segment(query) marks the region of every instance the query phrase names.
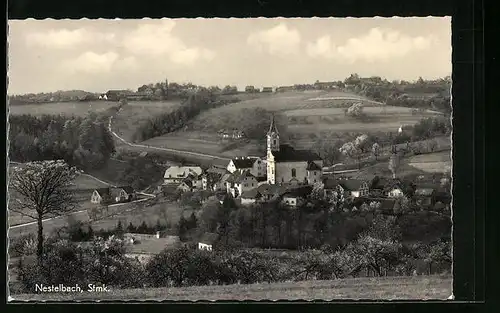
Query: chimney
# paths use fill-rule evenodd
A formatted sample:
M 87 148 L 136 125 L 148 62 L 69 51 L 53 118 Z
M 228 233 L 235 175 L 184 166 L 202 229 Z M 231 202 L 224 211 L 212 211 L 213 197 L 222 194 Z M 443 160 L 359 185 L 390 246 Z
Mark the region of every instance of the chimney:
M 156 234 L 155 238 L 156 237 L 158 240 L 160 237 L 160 231 L 157 231 Z

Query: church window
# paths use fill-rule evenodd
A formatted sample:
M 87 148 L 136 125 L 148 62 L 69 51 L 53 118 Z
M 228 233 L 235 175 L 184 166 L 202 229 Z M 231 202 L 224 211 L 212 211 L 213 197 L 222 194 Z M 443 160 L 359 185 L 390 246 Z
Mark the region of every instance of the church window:
M 284 178 L 282 176 L 282 182 L 284 182 Z
M 273 145 L 276 145 L 276 139 L 273 140 Z
M 292 177 L 296 177 L 296 170 L 294 167 L 292 170 L 291 168 L 291 173 Z

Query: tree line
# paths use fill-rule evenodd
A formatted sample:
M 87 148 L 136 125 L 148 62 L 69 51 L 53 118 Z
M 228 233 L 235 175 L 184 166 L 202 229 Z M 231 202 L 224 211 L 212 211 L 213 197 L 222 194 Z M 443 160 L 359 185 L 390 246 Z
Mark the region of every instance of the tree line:
M 115 235 L 105 239 L 97 236 L 89 245 L 54 238 L 46 243 L 42 262 L 35 263 L 21 257 L 18 264 L 21 287 L 17 292 L 33 292 L 35 284 L 57 285 L 61 284 L 85 286 L 89 283 L 100 283 L 115 288 L 135 288 L 208 285 L 216 284 L 221 285 L 239 283 L 245 284 L 269 282 L 297 281 L 315 279 L 339 279 L 351 277 L 429 274 L 449 272 L 451 265 L 451 245 L 449 241 L 439 240 L 426 244 L 406 246 L 402 245 L 393 229 L 394 220 L 382 216 L 374 221 L 370 227 L 353 241 L 338 249 L 325 246 L 320 249 L 311 249 L 298 252 L 291 251 L 274 253 L 271 251 L 234 248 L 220 244 L 212 252 L 195 250 L 187 246 L 166 249 L 143 264 L 136 259 L 128 257 L 126 243 Z M 427 269 L 419 269 L 418 260 L 423 261 Z
M 114 141 L 107 127 L 107 122 L 105 118 L 91 111 L 84 117 L 75 116 L 67 117 L 59 115 L 50 115 L 34 116 L 29 114 L 9 116 L 9 158 L 14 161 L 22 162 L 48 160 L 61 159 L 65 160 L 68 164 L 85 169 L 94 169 L 103 167 L 109 158 L 115 151 Z

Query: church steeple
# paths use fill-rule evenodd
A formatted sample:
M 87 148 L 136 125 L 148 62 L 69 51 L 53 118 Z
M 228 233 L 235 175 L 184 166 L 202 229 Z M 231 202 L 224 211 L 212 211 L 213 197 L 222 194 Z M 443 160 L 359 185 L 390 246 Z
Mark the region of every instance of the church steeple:
M 279 151 L 279 145 L 280 147 L 279 140 L 279 134 L 275 121 L 274 115 L 273 113 L 271 120 L 271 122 L 269 130 L 267 134 L 267 148 L 268 152 L 275 151 Z
M 279 133 L 276 126 L 274 114 L 272 114 L 270 127 L 268 133 L 268 135 L 272 133 L 277 133 L 275 134 L 279 135 Z

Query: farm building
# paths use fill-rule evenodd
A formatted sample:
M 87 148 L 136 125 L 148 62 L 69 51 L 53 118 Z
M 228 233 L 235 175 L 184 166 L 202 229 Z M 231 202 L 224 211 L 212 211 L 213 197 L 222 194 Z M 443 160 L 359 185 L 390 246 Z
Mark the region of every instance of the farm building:
M 273 92 L 273 88 L 271 87 L 263 87 L 262 90 L 263 93 L 271 93 Z
M 133 94 L 133 92 L 129 90 L 108 90 L 105 95 L 107 100 L 114 101 L 119 101 L 120 99 L 125 98 L 132 94 Z
M 185 180 L 190 175 L 196 177 L 200 176 L 203 172 L 202 168 L 198 166 L 171 166 L 165 171 L 164 178 L 164 184 L 179 184 Z
M 214 246 L 219 238 L 219 236 L 217 234 L 213 233 L 205 233 L 202 237 L 198 242 L 198 248 L 199 250 L 203 250 L 212 251 Z
M 257 188 L 255 188 L 248 191 L 243 192 L 241 196 L 241 203 L 242 205 L 255 203 L 261 199 L 262 199 L 263 195 L 259 192 Z
M 343 194 L 346 197 L 355 197 L 353 198 L 362 197 L 368 195 L 369 191 L 369 187 L 367 183 L 364 181 L 353 179 L 346 179 L 344 180 L 339 180 L 338 184 L 339 192 Z
M 123 186 L 119 187 L 112 187 L 96 189 L 93 192 L 91 198 L 91 203 L 97 204 L 106 203 L 117 203 L 127 201 L 133 201 L 136 197 L 136 193 L 131 186 Z
M 414 193 L 414 198 L 417 204 L 421 206 L 430 207 L 435 205 L 436 199 L 436 189 L 431 186 L 417 186 Z
M 253 86 L 246 86 L 245 88 L 245 92 L 248 93 L 253 93 L 257 92 L 257 89 Z

